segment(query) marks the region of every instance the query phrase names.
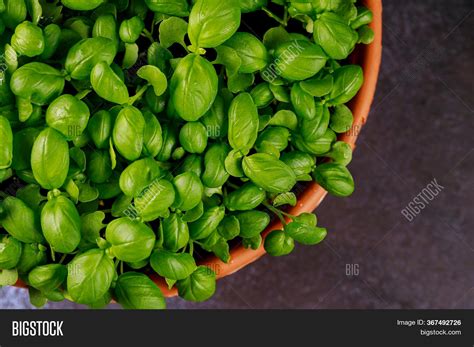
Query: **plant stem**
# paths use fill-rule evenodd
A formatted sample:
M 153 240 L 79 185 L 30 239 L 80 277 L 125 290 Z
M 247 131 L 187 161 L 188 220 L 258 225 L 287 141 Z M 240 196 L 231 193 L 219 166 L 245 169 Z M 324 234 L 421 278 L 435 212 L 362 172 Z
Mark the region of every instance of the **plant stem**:
M 285 226 L 287 225 L 287 223 L 284 217 L 283 216 L 284 212 L 283 212 L 266 202 L 263 202 L 263 205 L 277 216 L 280 220 L 284 227 Z
M 146 91 L 148 87 L 148 83 L 147 85 L 141 87 L 138 92 L 134 96 L 129 98 L 128 104 L 131 105 L 132 105 L 141 98 Z
M 268 9 L 265 7 L 262 8 L 262 9 L 267 15 L 275 20 L 280 24 L 285 27 L 287 26 L 287 21 L 284 20 L 279 17 L 272 12 Z
M 60 260 L 59 263 L 62 264 L 66 258 L 67 256 L 67 254 L 63 254 L 63 255 Z
M 151 41 L 151 43 L 154 43 L 155 41 L 152 34 L 146 29 L 143 30 L 141 35 L 145 37 Z

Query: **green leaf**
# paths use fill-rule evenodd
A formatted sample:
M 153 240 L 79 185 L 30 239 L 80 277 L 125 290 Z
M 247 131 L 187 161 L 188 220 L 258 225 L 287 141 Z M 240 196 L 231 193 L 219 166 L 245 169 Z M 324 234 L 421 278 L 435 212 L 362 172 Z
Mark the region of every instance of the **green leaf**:
M 294 247 L 294 240 L 286 233 L 282 230 L 275 230 L 268 234 L 266 238 L 264 243 L 264 247 L 267 253 L 273 256 L 283 256 L 287 255 L 293 251 Z
M 277 207 L 281 206 L 286 205 L 296 206 L 297 202 L 297 198 L 295 194 L 291 192 L 286 192 L 288 193 L 283 193 L 276 196 L 273 201 L 273 206 Z
M 178 115 L 183 119 L 187 121 L 195 121 L 202 117 L 211 107 L 217 95 L 218 89 L 218 80 L 216 72 L 213 66 L 206 59 L 194 54 L 189 54 L 179 62 L 170 81 L 171 101 Z
M 150 263 L 154 271 L 155 271 L 161 276 L 169 279 L 176 280 L 182 280 L 188 277 L 195 271 L 197 267 L 194 258 L 190 254 L 184 253 L 178 254 L 163 250 L 156 250 L 152 255 L 150 259 Z
M 11 270 L 0 270 L 0 287 L 3 286 L 12 286 L 17 282 L 18 278 L 18 273 L 17 269 L 13 269 Z
M 95 92 L 102 98 L 113 103 L 120 104 L 125 104 L 129 99 L 129 95 L 128 90 L 124 83 L 115 73 L 110 66 L 108 66 L 104 61 L 95 65 L 91 73 L 91 83 Z
M 158 68 L 152 65 L 146 65 L 137 70 L 137 75 L 141 78 L 149 82 L 153 87 L 156 96 L 161 96 L 166 92 L 168 85 L 167 79 L 164 73 Z
M 122 68 L 125 69 L 129 69 L 135 65 L 137 63 L 139 55 L 139 48 L 137 44 L 135 43 L 125 43 L 125 52 L 122 63 Z
M 179 296 L 189 301 L 200 302 L 205 301 L 211 297 L 214 293 L 216 288 L 216 275 L 214 271 L 204 266 L 199 266 L 188 278 L 178 281 L 177 285 Z
M 192 45 L 191 50 L 197 53 L 200 48 L 213 48 L 219 46 L 232 36 L 236 32 L 240 25 L 241 16 L 239 4 L 236 0 L 228 0 L 224 1 L 218 0 L 198 0 L 194 5 L 189 16 L 188 34 Z
M 188 27 L 188 23 L 184 20 L 180 18 L 176 17 L 171 17 L 162 21 L 159 28 L 159 40 L 161 44 L 164 48 L 168 48 L 174 44 L 174 43 L 178 43 L 186 49 L 185 37 L 187 33 Z
M 69 263 L 68 268 L 67 285 L 68 293 L 74 302 L 89 305 L 93 304 L 103 298 L 110 288 L 113 280 L 116 274 L 113 261 L 107 256 L 103 250 L 97 249 L 93 249 L 78 255 Z
M 314 177 L 317 183 L 318 183 L 326 190 L 330 193 L 336 196 L 343 197 L 349 196 L 353 193 L 354 189 L 354 181 L 350 173 L 347 168 L 342 165 L 334 163 L 325 163 L 317 166 L 314 172 Z
M 147 276 L 143 274 L 135 272 L 128 272 L 119 276 L 114 290 L 119 303 L 126 309 L 166 309 L 166 303 L 161 291 L 155 283 Z

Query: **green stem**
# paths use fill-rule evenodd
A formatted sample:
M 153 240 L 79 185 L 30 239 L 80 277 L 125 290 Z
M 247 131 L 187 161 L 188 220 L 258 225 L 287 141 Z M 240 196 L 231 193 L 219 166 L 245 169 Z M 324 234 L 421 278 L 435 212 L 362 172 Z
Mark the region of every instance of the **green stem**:
M 142 86 L 138 92 L 134 96 L 129 98 L 128 104 L 131 105 L 132 105 L 141 98 L 148 88 L 148 85 L 144 85 L 146 86 Z
M 190 241 L 189 244 L 189 252 L 191 256 L 193 255 L 194 251 L 194 245 L 193 241 Z
M 56 260 L 55 253 L 52 247 L 50 248 L 51 256 L 51 257 L 54 263 Z
M 123 274 L 124 272 L 124 263 L 122 260 L 120 263 L 120 274 Z
M 265 7 L 262 8 L 262 9 L 267 15 L 275 20 L 280 24 L 285 27 L 287 26 L 287 21 L 284 20 L 279 17 L 272 12 L 268 9 Z
M 67 256 L 67 254 L 63 254 L 63 255 L 60 260 L 59 263 L 62 264 L 66 258 Z
M 283 212 L 266 202 L 263 202 L 263 205 L 277 216 L 280 220 L 284 227 L 285 226 L 287 225 L 287 223 L 284 217 L 283 216 L 284 212 Z
M 151 43 L 154 43 L 155 41 L 152 34 L 146 29 L 143 30 L 141 35 L 145 37 L 151 41 Z
M 227 186 L 232 187 L 230 188 L 236 189 L 236 190 L 240 188 L 238 185 L 234 184 L 231 182 L 227 182 Z

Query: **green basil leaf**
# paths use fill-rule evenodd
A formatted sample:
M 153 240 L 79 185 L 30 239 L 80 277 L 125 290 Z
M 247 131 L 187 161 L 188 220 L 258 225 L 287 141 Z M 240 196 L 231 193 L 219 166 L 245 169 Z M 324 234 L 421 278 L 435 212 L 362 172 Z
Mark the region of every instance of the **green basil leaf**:
M 61 134 L 52 128 L 47 128 L 39 134 L 34 143 L 31 156 L 31 165 L 35 179 L 36 179 L 43 189 L 58 189 L 65 183 L 69 168 L 69 150 L 67 142 Z
M 122 21 L 119 30 L 119 34 L 120 38 L 123 42 L 131 44 L 136 42 L 140 36 L 140 35 L 145 27 L 143 20 L 137 16 L 133 17 Z
M 179 296 L 189 301 L 200 302 L 208 300 L 214 293 L 216 288 L 216 275 L 214 271 L 209 268 L 202 266 L 200 266 L 187 278 L 177 282 L 177 285 Z
M 9 168 L 12 164 L 14 158 L 13 153 L 14 148 L 13 147 L 14 141 L 12 129 L 10 123 L 8 119 L 0 115 L 0 138 L 2 138 L 0 145 L 0 169 L 4 169 Z
M 145 0 L 146 5 L 148 6 L 150 10 L 154 12 L 171 16 L 175 16 L 184 17 L 189 15 L 189 5 L 187 0 Z
M 30 243 L 43 242 L 44 238 L 40 226 L 39 219 L 33 210 L 26 205 L 22 200 L 12 197 L 7 197 L 3 201 L 1 205 L 3 212 L 0 216 L 0 221 L 2 226 L 8 233 L 21 242 Z
M 327 230 L 325 228 L 321 228 L 307 225 L 295 222 L 291 222 L 285 226 L 285 232 L 292 238 L 299 243 L 306 245 L 315 245 L 323 241 L 327 234 Z
M 44 48 L 43 52 L 40 56 L 41 59 L 46 60 L 51 58 L 56 52 L 59 46 L 60 39 L 61 35 L 61 28 L 56 24 L 49 24 L 43 29 L 44 41 Z
M 272 193 L 282 193 L 290 191 L 296 183 L 296 177 L 292 169 L 282 162 L 271 155 L 264 153 L 258 153 L 244 158 L 243 163 L 243 169 L 246 175 L 252 182 L 266 191 Z
M 150 259 L 150 263 L 154 271 L 155 271 L 161 276 L 169 279 L 176 280 L 182 280 L 188 277 L 195 271 L 197 267 L 194 259 L 191 255 L 186 253 L 182 253 L 178 254 L 163 250 L 156 250 L 152 255 Z
M 7 27 L 13 30 L 19 24 L 25 20 L 27 16 L 27 9 L 26 4 L 24 0 L 3 0 L 4 4 L 4 12 L 0 14 L 6 26 Z
M 153 87 L 155 93 L 158 97 L 162 95 L 166 92 L 168 85 L 167 78 L 160 69 L 152 65 L 146 65 L 137 70 L 137 75 L 141 78 L 148 81 Z
M 120 177 L 120 188 L 127 196 L 138 197 L 143 191 L 146 188 L 154 181 L 162 175 L 161 169 L 158 163 L 152 158 L 146 158 L 144 159 L 138 160 L 129 165 L 122 173 Z
M 230 151 L 229 146 L 225 143 L 215 143 L 210 145 L 204 157 L 204 166 L 205 168 L 201 178 L 205 186 L 209 188 L 218 188 L 224 185 L 229 178 L 229 174 L 225 167 L 225 160 Z
M 332 91 L 334 84 L 334 79 L 332 75 L 328 75 L 323 78 L 315 78 L 300 82 L 300 87 L 306 92 L 315 97 L 322 97 L 328 95 Z
M 336 196 L 345 197 L 349 196 L 353 193 L 354 189 L 354 181 L 352 176 L 345 166 L 339 164 L 331 163 L 325 163 L 317 166 L 314 172 L 314 177 L 317 183 L 330 193 Z
M 129 69 L 133 67 L 137 62 L 139 57 L 139 48 L 137 44 L 135 43 L 125 43 L 125 52 L 122 63 L 122 68 L 125 69 Z
M 88 1 L 76 0 L 61 0 L 62 4 L 66 7 L 73 10 L 80 11 L 87 11 L 92 10 L 98 7 L 103 3 L 106 1 L 104 0 L 92 0 Z
M 160 24 L 159 33 L 159 40 L 161 44 L 164 48 L 170 48 L 175 42 L 186 48 L 185 37 L 187 33 L 188 27 L 188 23 L 184 20 L 180 18 L 175 17 L 171 17 L 166 19 Z
M 239 3 L 242 13 L 245 13 L 254 12 L 261 9 L 262 7 L 267 5 L 268 1 L 269 0 L 239 0 Z
M 337 133 L 344 133 L 350 130 L 353 124 L 353 115 L 351 110 L 347 106 L 342 104 L 343 105 L 338 105 L 334 108 L 334 112 L 331 116 L 330 123 L 330 128 Z
M 282 161 L 286 164 L 292 169 L 296 176 L 298 181 L 303 180 L 312 172 L 315 166 L 315 158 L 310 154 L 299 151 L 291 151 L 293 152 L 284 153 L 280 159 Z
M 255 143 L 258 133 L 259 118 L 257 109 L 250 94 L 246 93 L 242 93 L 235 97 L 231 104 L 229 111 L 229 124 L 228 137 L 230 145 L 233 149 L 242 151 L 246 155 Z
M 224 204 L 229 211 L 243 211 L 252 210 L 256 208 L 266 199 L 266 195 L 265 191 L 261 188 L 250 182 L 245 184 L 238 189 L 228 194 L 224 199 Z
M 29 100 L 34 104 L 41 106 L 48 104 L 62 94 L 65 82 L 64 78 L 60 72 L 47 64 L 37 62 L 33 62 L 24 65 L 17 69 L 13 74 L 10 81 L 10 87 L 13 93 L 18 96 Z
M 46 203 L 41 212 L 41 226 L 46 239 L 53 249 L 54 251 L 67 254 L 75 251 L 81 239 L 81 221 L 80 216 L 74 204 L 67 198 L 61 195 L 59 196 L 53 197 Z
M 163 247 L 168 250 L 172 252 L 176 252 L 181 249 L 187 246 L 190 237 L 189 234 L 189 229 L 187 223 L 183 220 L 181 216 L 173 212 L 168 218 L 163 219 L 161 226 L 162 230 L 163 242 Z
M 170 81 L 171 101 L 178 115 L 186 121 L 195 121 L 202 117 L 211 107 L 217 95 L 218 87 L 218 80 L 216 72 L 213 66 L 206 59 L 194 54 L 188 54 L 185 58 L 181 59 Z
M 295 40 L 280 44 L 275 51 L 275 58 L 274 65 L 270 65 L 269 67 L 275 74 L 292 81 L 301 81 L 312 77 L 318 73 L 326 64 L 327 60 L 327 56 L 319 46 L 310 42 L 301 40 Z
M 126 309 L 166 309 L 166 302 L 161 291 L 155 283 L 147 276 L 143 274 L 135 272 L 128 272 L 119 276 L 114 290 L 119 303 Z
M 132 106 L 127 106 L 120 111 L 115 122 L 113 130 L 113 142 L 115 147 L 122 156 L 128 160 L 132 161 L 138 159 L 142 153 L 144 138 L 145 120 L 141 112 L 136 108 Z
M 216 206 L 210 208 L 206 210 L 202 216 L 196 221 L 189 224 L 190 236 L 192 240 L 201 240 L 206 238 L 210 235 L 216 230 L 220 223 L 223 219 L 225 215 L 225 208 L 222 206 Z
M 204 188 L 200 179 L 195 173 L 191 172 L 186 172 L 177 176 L 173 180 L 173 184 L 175 188 L 176 192 L 176 198 L 173 207 L 178 209 L 182 211 L 187 211 L 191 210 L 197 206 L 201 200 L 204 192 Z
M 240 232 L 239 236 L 243 238 L 252 238 L 262 233 L 270 223 L 270 217 L 267 213 L 260 211 L 253 210 L 255 211 L 250 211 L 240 212 L 235 215 L 239 222 L 240 228 Z
M 10 236 L 4 235 L 0 237 L 0 270 L 8 270 L 12 269 L 16 267 L 20 259 L 22 252 L 22 244 L 17 240 Z
M 18 280 L 18 273 L 17 269 L 14 269 L 10 270 L 0 270 L 0 286 L 11 286 L 15 285 Z
M 65 265 L 59 264 L 48 264 L 34 268 L 28 275 L 28 283 L 34 288 L 39 290 L 44 293 L 53 291 L 57 289 L 66 279 L 67 273 L 67 269 Z
M 44 50 L 45 46 L 43 31 L 37 26 L 31 22 L 25 21 L 17 26 L 13 35 L 11 39 L 11 44 L 17 53 L 30 57 L 34 57 L 42 54 Z
M 236 0 L 221 1 L 219 0 L 198 0 L 194 5 L 189 16 L 189 22 L 188 33 L 192 46 L 192 51 L 197 51 L 201 48 L 211 48 L 219 46 L 227 40 L 236 32 L 240 25 L 241 15 L 239 4 Z
M 341 60 L 346 59 L 353 50 L 357 42 L 358 36 L 356 31 L 349 26 L 345 20 L 335 13 L 325 12 L 314 22 L 314 38 L 316 43 L 318 43 L 331 58 Z
M 341 164 L 339 165 L 347 166 L 352 160 L 352 147 L 348 144 L 342 141 L 337 141 L 333 146 L 330 152 L 326 153 L 324 156 L 332 159 L 334 163 Z
M 87 38 L 80 41 L 69 50 L 65 63 L 66 70 L 73 79 L 82 80 L 88 79 L 93 69 L 97 64 L 102 62 L 109 66 L 115 58 L 116 50 L 114 43 L 109 39 L 102 37 L 96 37 L 92 38 Z
M 102 110 L 93 115 L 90 119 L 88 123 L 87 129 L 90 136 L 95 146 L 99 149 L 105 150 L 109 148 L 109 140 L 111 136 L 113 127 L 113 122 L 111 114 L 108 111 Z
M 240 225 L 239 221 L 236 216 L 230 215 L 226 215 L 219 225 L 217 229 L 218 234 L 226 240 L 232 240 L 239 236 L 240 232 Z
M 294 240 L 286 233 L 282 230 L 275 230 L 268 234 L 264 241 L 264 245 L 265 251 L 269 254 L 273 256 L 282 256 L 287 255 L 293 251 L 294 247 Z
M 129 97 L 128 90 L 124 83 L 115 73 L 109 65 L 105 62 L 100 62 L 96 64 L 92 70 L 90 77 L 92 86 L 95 92 L 102 98 L 113 103 L 120 104 L 124 104 L 128 101 Z
M 68 264 L 67 287 L 68 293 L 74 302 L 89 305 L 98 302 L 109 290 L 112 284 L 113 279 L 116 274 L 113 261 L 105 254 L 105 251 L 98 249 L 93 249 L 78 255 Z
M 296 206 L 297 202 L 297 198 L 295 194 L 291 192 L 286 192 L 288 193 L 282 193 L 276 196 L 273 200 L 273 206 L 277 207 L 285 205 Z
M 90 114 L 89 108 L 84 102 L 69 94 L 63 94 L 52 102 L 49 106 L 46 112 L 46 123 L 52 128 L 56 130 L 66 137 L 66 139 L 71 140 L 80 136 L 86 128 L 89 120 Z
M 269 57 L 266 48 L 260 40 L 251 34 L 243 32 L 236 32 L 230 39 L 226 41 L 224 45 L 233 48 L 241 60 L 241 63 L 238 71 L 241 73 L 253 73 L 261 70 L 265 68 L 269 61 Z
M 38 266 L 46 264 L 48 259 L 47 258 L 46 249 L 44 246 L 36 244 L 24 244 L 20 258 L 18 263 L 16 267 L 18 271 L 18 273 L 22 274 L 26 274 L 30 272 L 34 268 Z
M 145 189 L 139 197 L 135 198 L 135 206 L 136 210 L 143 221 L 153 221 L 160 217 L 166 217 L 169 213 L 168 209 L 172 206 L 175 200 L 176 193 L 172 184 L 172 183 L 164 179 L 156 180 Z
M 334 79 L 334 85 L 333 89 L 330 94 L 330 98 L 328 101 L 328 106 L 333 106 L 343 104 L 351 100 L 358 92 L 362 86 L 364 81 L 363 71 L 361 67 L 356 65 L 346 65 L 336 70 L 333 75 Z
M 132 221 L 131 219 L 124 217 L 113 221 L 107 225 L 106 234 L 106 240 L 112 245 L 110 249 L 113 254 L 120 260 L 128 262 L 138 262 L 149 258 L 155 245 L 156 237 L 153 231 L 149 227 L 142 223 L 137 221 Z
M 202 201 L 200 201 L 200 202 L 196 207 L 191 210 L 187 211 L 183 216 L 183 221 L 189 223 L 196 221 L 204 214 L 204 205 Z

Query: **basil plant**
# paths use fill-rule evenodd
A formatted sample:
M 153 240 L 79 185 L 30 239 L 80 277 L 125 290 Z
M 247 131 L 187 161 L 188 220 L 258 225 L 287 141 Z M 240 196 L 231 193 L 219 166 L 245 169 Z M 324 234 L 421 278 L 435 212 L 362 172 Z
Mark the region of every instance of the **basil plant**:
M 69 300 L 101 309 L 114 300 L 127 309 L 162 309 L 167 306 L 161 288 L 152 280 L 159 276 L 184 299 L 196 302 L 208 300 L 215 292 L 217 274 L 212 269 L 200 264 L 200 259 L 213 255 L 223 263 L 232 262 L 232 245 L 241 244 L 251 252 L 260 248 L 277 257 L 291 253 L 296 244 L 317 245 L 328 235 L 314 214 L 291 215 L 288 210 L 297 203 L 299 189 L 314 180 L 334 196 L 347 197 L 354 191 L 354 181 L 347 167 L 352 158 L 352 148 L 337 137 L 353 128 L 353 114 L 346 104 L 357 94 L 364 81 L 362 67 L 349 64 L 347 59 L 358 44 L 369 44 L 375 35 L 370 28 L 373 13 L 354 0 L 325 1 L 295 0 L 149 0 L 139 1 L 101 0 L 58 0 L 52 1 L 0 0 L 0 217 L 0 285 L 15 285 L 19 280 L 28 286 L 32 303 L 39 307 L 50 301 Z M 283 224 L 282 230 L 268 229 L 277 220 Z

